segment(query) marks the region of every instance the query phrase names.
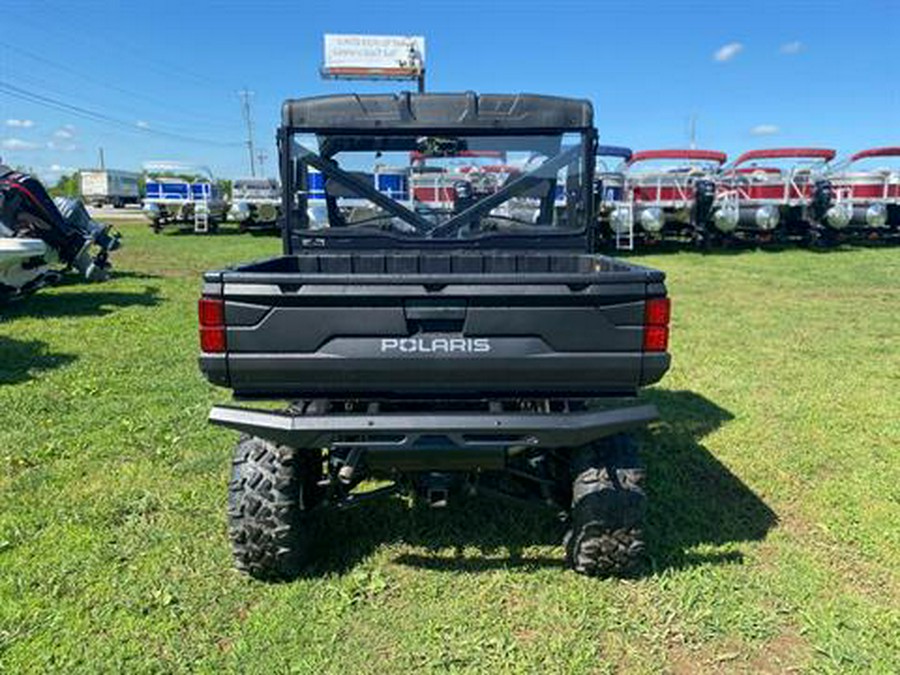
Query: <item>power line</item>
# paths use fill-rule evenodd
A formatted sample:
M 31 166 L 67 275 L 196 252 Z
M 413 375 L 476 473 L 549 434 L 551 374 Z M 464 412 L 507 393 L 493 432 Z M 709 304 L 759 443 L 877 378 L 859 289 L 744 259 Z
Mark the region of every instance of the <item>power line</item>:
M 265 177 L 264 163 L 268 156 L 264 150 L 257 150 L 256 157 L 258 161 L 258 165 L 261 177 Z
M 224 125 L 202 122 L 191 122 L 190 126 L 185 126 L 180 119 L 174 122 L 162 119 L 152 111 L 142 106 L 133 107 L 119 104 L 127 100 L 126 96 L 117 96 L 115 101 L 107 103 L 101 98 L 85 97 L 82 90 L 74 93 L 58 88 L 59 81 L 37 77 L 32 72 L 17 73 L 13 85 L 22 89 L 42 96 L 54 98 L 67 104 L 95 111 L 99 111 L 106 116 L 116 118 L 139 127 L 150 126 L 171 133 L 177 133 L 189 136 L 194 135 L 194 129 L 200 126 L 209 134 L 216 136 L 222 135 L 234 138 L 241 132 L 240 119 L 235 115 L 235 125 L 228 129 Z M 173 108 L 171 113 L 176 115 L 179 109 Z M 0 77 L 7 74 L 3 72 Z
M 234 147 L 242 144 L 239 142 L 227 142 L 204 139 L 147 127 L 141 127 L 126 121 L 54 98 L 24 89 L 0 80 L 0 93 L 74 115 L 88 120 L 110 124 L 134 132 L 159 136 L 190 143 L 202 144 L 221 147 Z
M 6 47 L 13 54 L 23 56 L 36 62 L 41 63 L 89 82 L 127 96 L 128 100 L 135 99 L 140 99 L 168 111 L 172 110 L 171 101 L 164 101 L 146 94 L 128 89 L 102 78 L 96 77 L 85 73 L 68 65 L 60 63 L 12 44 L 4 40 L 0 40 L 0 46 Z M 183 118 L 188 117 L 208 125 L 213 125 L 223 128 L 233 127 L 237 120 L 229 124 L 223 124 L 223 118 L 215 118 L 204 115 L 197 115 L 185 110 L 179 110 L 179 117 Z M 35 77 L 30 78 L 37 81 Z
M 96 40 L 90 32 L 63 30 L 45 23 L 39 25 L 22 13 L 16 18 L 18 22 L 28 25 L 36 31 L 41 38 L 55 34 L 57 38 L 67 41 L 77 40 L 90 47 L 91 51 L 99 51 L 117 59 L 121 58 L 124 53 L 131 54 L 133 62 L 137 61 L 142 66 L 170 79 L 175 72 L 180 79 L 193 80 L 195 84 L 213 85 L 223 91 L 231 87 L 226 81 L 210 73 L 199 73 L 181 63 L 171 62 L 156 54 L 153 59 L 148 59 L 145 53 L 136 49 L 133 41 L 124 39 L 120 36 L 112 33 L 104 35 L 104 40 Z M 68 22 L 63 11 L 61 23 L 68 25 L 80 25 L 85 19 L 80 9 L 77 15 L 69 15 Z M 115 51 L 109 48 L 116 47 Z

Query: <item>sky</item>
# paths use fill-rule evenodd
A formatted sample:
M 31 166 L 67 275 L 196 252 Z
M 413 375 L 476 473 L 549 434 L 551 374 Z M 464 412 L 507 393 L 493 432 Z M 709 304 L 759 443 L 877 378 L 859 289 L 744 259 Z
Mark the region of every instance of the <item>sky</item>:
M 255 143 L 265 154 L 263 173 L 274 176 L 277 170 L 274 138 L 282 101 L 288 98 L 343 92 L 387 92 L 415 88 L 412 82 L 339 82 L 320 79 L 324 33 L 424 35 L 428 91 L 530 92 L 592 99 L 601 142 L 641 149 L 688 146 L 693 118 L 697 145 L 735 155 L 750 148 L 804 145 L 833 147 L 843 154 L 878 145 L 900 145 L 900 4 L 899 0 L 816 1 L 755 1 L 593 2 L 586 0 L 442 0 L 355 2 L 340 0 L 177 2 L 0 0 L 0 152 L 3 162 L 29 169 L 50 182 L 73 169 L 95 167 L 102 146 L 107 168 L 139 170 L 148 162 L 176 162 L 208 167 L 218 179 L 245 176 L 250 172 L 239 90 L 250 90 Z

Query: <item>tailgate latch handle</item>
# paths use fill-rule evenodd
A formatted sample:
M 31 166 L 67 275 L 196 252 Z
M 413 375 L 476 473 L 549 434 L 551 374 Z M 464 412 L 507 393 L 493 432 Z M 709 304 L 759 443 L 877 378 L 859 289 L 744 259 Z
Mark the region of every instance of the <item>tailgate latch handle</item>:
M 407 300 L 404 304 L 404 312 L 410 332 L 462 332 L 467 312 L 467 302 L 463 300 L 447 300 L 443 299 L 438 301 L 424 300 Z

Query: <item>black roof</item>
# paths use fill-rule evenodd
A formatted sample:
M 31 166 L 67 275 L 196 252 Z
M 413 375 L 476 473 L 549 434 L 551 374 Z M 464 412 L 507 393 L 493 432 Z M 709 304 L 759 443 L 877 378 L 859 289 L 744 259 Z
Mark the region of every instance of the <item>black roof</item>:
M 282 108 L 282 126 L 296 130 L 323 133 L 362 132 L 377 132 L 394 133 L 408 131 L 460 131 L 482 133 L 494 130 L 549 131 L 583 130 L 593 126 L 593 106 L 588 100 L 529 94 L 419 93 L 404 92 L 397 94 L 349 94 L 312 97 L 285 101 Z

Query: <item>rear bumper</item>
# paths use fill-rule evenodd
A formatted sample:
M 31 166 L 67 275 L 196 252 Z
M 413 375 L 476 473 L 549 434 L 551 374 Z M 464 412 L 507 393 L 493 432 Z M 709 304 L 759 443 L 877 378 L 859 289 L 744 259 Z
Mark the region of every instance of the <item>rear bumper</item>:
M 417 447 L 433 446 L 436 439 L 443 439 L 443 445 L 463 450 L 491 448 L 502 451 L 514 448 L 555 448 L 580 446 L 610 435 L 639 428 L 659 418 L 659 413 L 654 405 L 641 405 L 623 408 L 572 413 L 469 413 L 393 414 L 368 415 L 364 414 L 300 415 L 215 405 L 208 416 L 211 423 L 261 437 L 276 443 L 302 448 L 339 447 L 359 447 L 371 450 L 378 448 L 415 451 Z

